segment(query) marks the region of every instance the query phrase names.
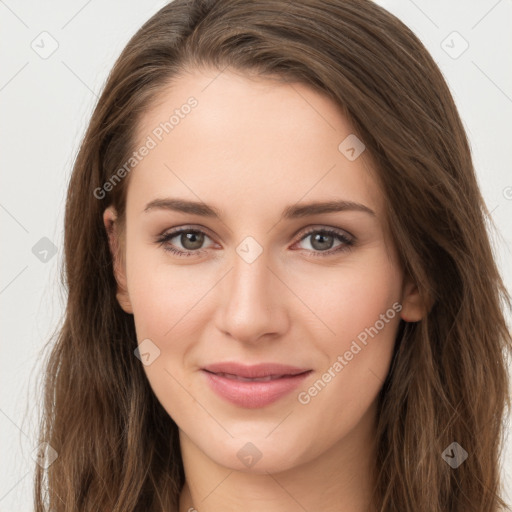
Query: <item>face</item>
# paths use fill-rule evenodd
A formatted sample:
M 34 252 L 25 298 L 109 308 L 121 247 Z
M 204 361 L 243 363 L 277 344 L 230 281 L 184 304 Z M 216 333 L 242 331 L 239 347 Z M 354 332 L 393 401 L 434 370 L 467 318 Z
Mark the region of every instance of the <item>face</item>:
M 179 78 L 144 117 L 138 129 L 140 145 L 152 146 L 131 172 L 127 197 L 124 260 L 116 269 L 121 307 L 133 314 L 147 378 L 158 400 L 180 428 L 180 435 L 217 464 L 244 471 L 280 471 L 313 460 L 349 439 L 374 410 L 376 398 L 387 375 L 400 317 L 415 320 L 419 313 L 416 288 L 404 281 L 393 246 L 386 235 L 384 213 L 385 201 L 371 173 L 371 159 L 338 107 L 326 97 L 302 84 L 284 84 L 268 78 L 253 78 L 231 71 L 193 71 Z M 292 377 L 293 369 L 269 370 L 272 381 L 246 381 L 205 371 L 211 364 L 235 362 L 245 367 L 265 363 L 285 364 L 305 373 Z M 337 203 L 337 208 L 308 208 L 314 203 Z M 104 214 L 105 226 L 116 218 L 111 207 Z M 253 468 L 246 461 L 251 454 L 262 457 Z M 172 112 L 177 113 L 171 130 L 165 123 Z M 196 99 L 193 107 L 185 108 L 190 97 Z M 115 252 L 115 232 L 111 241 Z

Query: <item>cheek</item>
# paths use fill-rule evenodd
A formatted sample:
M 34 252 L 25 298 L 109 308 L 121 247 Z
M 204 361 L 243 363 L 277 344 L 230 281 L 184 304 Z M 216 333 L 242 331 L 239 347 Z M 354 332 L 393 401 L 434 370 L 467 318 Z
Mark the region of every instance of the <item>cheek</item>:
M 202 304 L 200 300 L 212 286 L 214 279 L 213 275 L 210 280 L 208 273 L 193 265 L 178 265 L 170 263 L 171 257 L 167 262 L 164 249 L 146 245 L 140 241 L 138 246 L 134 243 L 131 252 L 127 254 L 127 273 L 129 294 L 134 313 L 135 324 L 139 341 L 144 337 L 154 338 L 160 347 L 164 345 L 166 340 L 173 339 L 173 344 L 183 338 L 183 331 L 186 326 L 190 327 L 189 316 L 192 312 L 195 320 L 193 325 L 197 325 L 197 318 L 201 313 Z
M 129 290 L 138 342 L 149 339 L 151 350 L 156 355 L 144 368 L 149 383 L 158 400 L 173 419 L 181 427 L 197 415 L 197 404 L 191 394 L 187 391 L 189 374 L 188 355 L 200 335 L 198 331 L 207 321 L 208 316 L 203 309 L 207 302 L 200 300 L 213 285 L 203 279 L 197 279 L 198 271 L 192 267 L 171 267 L 160 260 L 150 263 L 141 250 L 140 254 L 133 253 L 128 269 Z
M 310 308 L 316 319 L 317 328 L 315 338 L 322 341 L 325 352 L 332 355 L 332 351 L 342 350 L 361 333 L 378 323 L 377 329 L 382 330 L 383 337 L 388 335 L 390 321 L 399 314 L 392 306 L 401 299 L 401 271 L 386 255 L 383 251 L 375 250 L 369 252 L 359 259 L 346 264 L 342 264 L 337 268 L 319 268 L 316 273 L 297 272 L 293 280 L 294 290 Z M 382 324 L 381 315 L 385 315 L 385 325 Z
M 325 357 L 325 363 L 314 379 L 301 389 L 297 398 L 312 429 L 325 434 L 326 446 L 334 435 L 345 434 L 357 425 L 375 400 L 389 371 L 397 331 L 400 320 L 400 305 L 401 274 L 398 268 L 385 257 L 375 255 L 373 263 L 346 269 L 329 289 L 329 295 L 334 299 L 331 303 L 324 299 L 323 311 L 325 322 L 335 331 L 336 336 L 324 336 L 318 339 Z M 325 425 L 336 425 L 335 434 L 325 429 Z

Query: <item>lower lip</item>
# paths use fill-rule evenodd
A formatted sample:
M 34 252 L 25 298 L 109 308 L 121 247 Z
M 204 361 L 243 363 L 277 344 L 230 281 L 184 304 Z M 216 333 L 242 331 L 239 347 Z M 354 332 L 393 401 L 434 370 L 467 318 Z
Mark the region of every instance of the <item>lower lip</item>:
M 268 381 L 242 381 L 231 379 L 203 370 L 202 371 L 207 379 L 209 385 L 218 395 L 237 406 L 251 409 L 260 408 L 270 404 L 278 400 L 298 387 L 302 382 L 312 371 L 293 376 L 287 376 Z

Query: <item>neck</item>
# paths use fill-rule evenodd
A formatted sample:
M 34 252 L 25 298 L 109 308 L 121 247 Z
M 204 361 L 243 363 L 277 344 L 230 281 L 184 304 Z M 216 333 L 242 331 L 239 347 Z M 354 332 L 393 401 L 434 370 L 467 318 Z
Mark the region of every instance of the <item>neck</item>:
M 243 510 L 247 512 L 295 512 L 299 510 L 321 510 L 325 512 L 368 512 L 373 510 L 371 500 L 374 483 L 375 447 L 375 403 L 357 425 L 335 445 L 326 447 L 325 451 L 313 459 L 280 472 L 271 473 L 267 472 L 261 473 L 239 471 L 219 465 L 208 457 L 180 430 L 180 440 L 186 480 L 180 495 L 179 512 L 227 512 Z

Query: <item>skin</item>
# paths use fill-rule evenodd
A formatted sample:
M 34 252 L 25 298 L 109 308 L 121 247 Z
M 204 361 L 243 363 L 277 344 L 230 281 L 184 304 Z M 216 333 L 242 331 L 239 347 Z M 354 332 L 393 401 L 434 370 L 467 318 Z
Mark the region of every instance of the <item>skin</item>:
M 282 84 L 273 79 L 245 75 L 238 72 L 193 69 L 162 92 L 158 102 L 144 116 L 137 131 L 140 142 L 192 95 L 199 103 L 131 172 L 127 198 L 126 232 L 119 231 L 112 206 L 103 213 L 115 263 L 119 304 L 134 317 L 138 340 L 151 339 L 161 353 L 144 371 L 158 400 L 178 425 L 186 479 L 180 498 L 180 511 L 280 511 L 312 510 L 358 512 L 369 510 L 375 445 L 376 398 L 387 375 L 400 318 L 417 322 L 424 313 L 415 285 L 405 280 L 388 236 L 384 216 L 385 200 L 372 175 L 369 151 L 350 162 L 337 148 L 354 131 L 336 104 L 304 84 Z M 200 367 L 218 361 L 238 361 L 247 364 L 278 362 L 313 369 L 299 389 L 262 408 L 248 410 L 225 401 L 209 388 Z M 350 346 L 357 335 L 376 322 L 397 301 L 403 308 L 306 406 L 298 402 L 297 393 L 308 389 Z M 181 258 L 166 251 L 156 240 L 159 235 L 184 225 L 207 233 L 197 255 Z M 280 220 L 281 211 L 291 204 L 341 199 L 361 203 L 375 212 L 347 211 L 319 214 L 292 220 Z M 222 211 L 221 220 L 155 208 L 145 212 L 145 205 L 155 198 L 175 197 L 203 202 Z M 356 238 L 355 244 L 347 250 L 324 256 L 307 229 L 335 228 Z M 254 238 L 264 251 L 249 265 L 235 250 L 248 235 Z M 263 456 L 254 466 L 246 467 L 236 455 L 250 441 Z M 166 243 L 183 251 L 195 247 L 178 235 Z M 335 236 L 324 252 L 343 245 Z

